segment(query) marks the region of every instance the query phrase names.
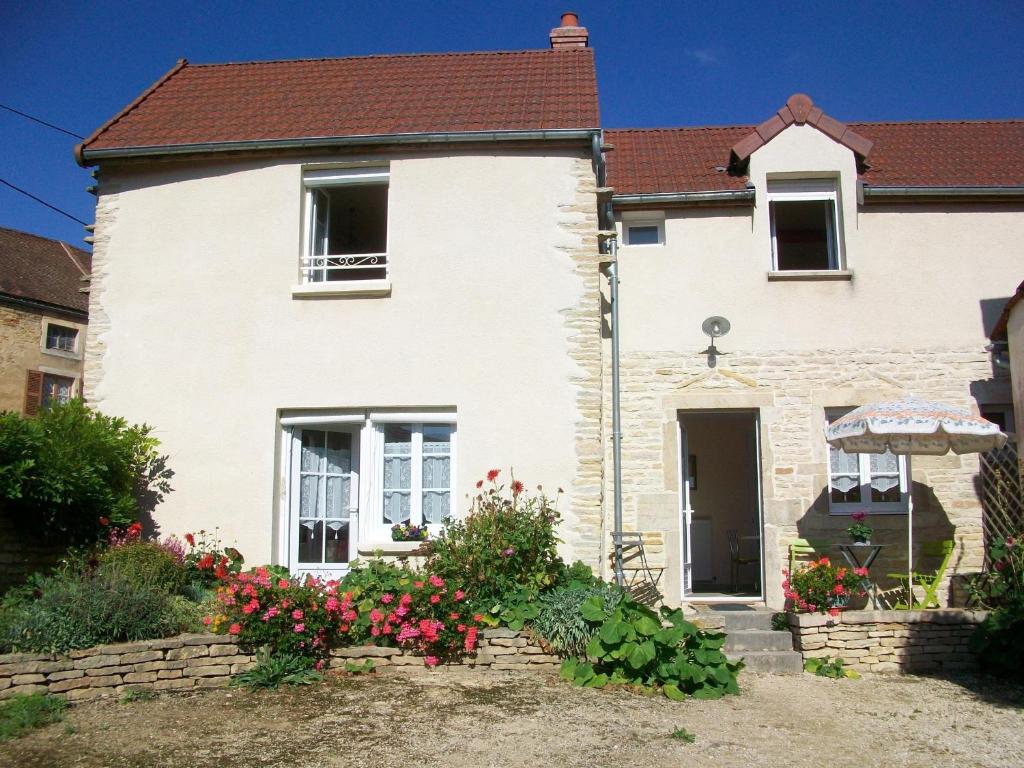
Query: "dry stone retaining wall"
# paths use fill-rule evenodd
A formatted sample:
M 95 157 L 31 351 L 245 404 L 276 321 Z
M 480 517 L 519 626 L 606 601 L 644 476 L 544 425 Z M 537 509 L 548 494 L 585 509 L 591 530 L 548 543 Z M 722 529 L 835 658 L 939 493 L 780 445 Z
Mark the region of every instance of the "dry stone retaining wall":
M 0 654 L 0 699 L 23 693 L 49 692 L 64 694 L 70 702 L 123 694 L 129 689 L 158 691 L 226 686 L 230 677 L 253 666 L 254 656 L 244 653 L 233 636 L 206 634 L 185 634 L 170 638 L 108 645 L 73 651 L 66 655 L 28 654 Z M 497 669 L 553 670 L 559 666 L 560 659 L 539 646 L 527 633 L 501 629 L 490 629 L 482 632 L 478 652 L 462 662 L 470 666 Z M 343 667 L 346 663 L 372 659 L 377 667 L 423 667 L 423 657 L 399 649 L 370 646 L 354 646 L 332 650 L 330 667 Z
M 849 611 L 835 617 L 813 614 L 790 615 L 790 627 L 793 633 L 795 646 L 805 659 L 820 657 L 841 657 L 847 667 L 859 671 L 884 672 L 957 672 L 976 668 L 976 660 L 968 648 L 968 642 L 975 629 L 986 617 L 986 611 L 931 610 L 927 611 Z

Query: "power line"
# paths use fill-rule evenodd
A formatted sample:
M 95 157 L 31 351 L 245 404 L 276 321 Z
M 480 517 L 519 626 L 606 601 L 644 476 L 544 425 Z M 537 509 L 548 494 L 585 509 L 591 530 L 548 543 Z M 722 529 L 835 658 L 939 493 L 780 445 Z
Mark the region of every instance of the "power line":
M 68 135 L 74 138 L 81 139 L 85 138 L 78 134 L 16 109 L 7 105 L 0 103 L 0 108 L 4 109 L 37 123 Z
M 0 183 L 28 197 L 50 209 L 63 215 L 75 221 L 84 226 L 88 226 L 87 222 L 83 221 L 75 216 L 47 202 L 0 177 Z

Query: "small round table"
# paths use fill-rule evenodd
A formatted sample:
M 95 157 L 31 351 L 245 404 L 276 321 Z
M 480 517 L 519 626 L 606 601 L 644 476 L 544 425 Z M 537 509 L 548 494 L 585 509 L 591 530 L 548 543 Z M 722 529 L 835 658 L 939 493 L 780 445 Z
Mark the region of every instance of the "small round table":
M 887 545 L 864 543 L 844 543 L 835 545 L 851 568 L 860 568 L 869 569 L 881 551 Z M 877 588 L 872 580 L 870 592 L 872 608 L 877 609 Z

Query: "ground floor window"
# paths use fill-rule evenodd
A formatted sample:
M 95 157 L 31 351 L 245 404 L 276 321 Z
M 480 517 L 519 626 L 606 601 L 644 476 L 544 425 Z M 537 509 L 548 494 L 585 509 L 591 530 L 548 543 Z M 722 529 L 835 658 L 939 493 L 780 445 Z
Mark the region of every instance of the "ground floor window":
M 291 570 L 332 578 L 342 574 L 361 549 L 387 549 L 391 541 L 391 526 L 402 523 L 439 527 L 452 513 L 455 473 L 455 414 L 398 414 L 366 412 L 340 414 L 334 419 L 326 415 L 286 417 L 281 421 L 285 434 L 286 498 L 287 522 L 282 529 L 282 555 Z M 406 420 L 410 416 L 420 416 L 422 420 Z
M 41 406 L 45 408 L 55 403 L 66 403 L 70 401 L 74 395 L 75 378 L 49 374 L 44 374 L 42 382 L 42 389 Z
M 906 513 L 909 488 L 906 458 L 887 452 L 883 454 L 854 454 L 829 446 L 829 503 L 831 512 L 837 514 L 850 514 L 857 511 L 872 513 Z M 829 421 L 835 420 L 851 409 L 828 410 L 826 415 Z

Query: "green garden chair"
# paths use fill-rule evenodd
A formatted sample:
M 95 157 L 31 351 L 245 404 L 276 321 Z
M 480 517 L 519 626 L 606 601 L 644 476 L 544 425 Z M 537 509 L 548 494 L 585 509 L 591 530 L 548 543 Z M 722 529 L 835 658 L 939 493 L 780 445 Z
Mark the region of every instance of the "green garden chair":
M 906 602 L 897 602 L 893 607 L 898 610 L 940 608 L 937 591 L 948 569 L 954 548 L 954 540 L 922 543 L 920 550 L 920 557 L 940 562 L 935 571 L 913 572 L 910 584 L 907 573 L 889 573 L 887 577 L 898 582 L 908 597 Z M 924 597 L 920 601 L 915 598 L 913 589 L 916 585 L 924 590 Z
M 830 547 L 827 543 L 819 541 L 810 541 L 806 539 L 800 538 L 792 541 L 789 546 L 789 573 L 792 574 L 795 570 L 798 564 L 803 564 L 815 559 L 821 554 L 826 552 Z

